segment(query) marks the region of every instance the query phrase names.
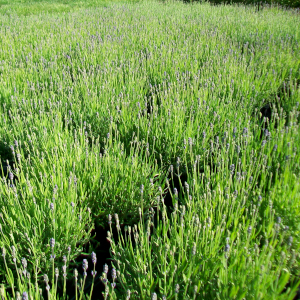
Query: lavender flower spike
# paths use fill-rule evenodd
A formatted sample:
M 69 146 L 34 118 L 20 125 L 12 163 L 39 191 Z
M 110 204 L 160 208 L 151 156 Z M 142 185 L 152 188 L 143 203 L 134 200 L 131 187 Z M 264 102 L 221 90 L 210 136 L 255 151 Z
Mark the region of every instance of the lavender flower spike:
M 103 267 L 103 271 L 106 275 L 108 272 L 108 266 L 106 263 Z
M 28 296 L 27 292 L 23 292 L 22 296 L 22 300 L 28 300 Z
M 83 259 L 83 269 L 85 272 L 88 268 L 88 263 L 87 259 Z
M 50 241 L 50 247 L 53 248 L 54 248 L 55 243 L 55 239 L 53 238 L 51 238 Z
M 97 261 L 96 255 L 93 251 L 91 254 L 92 261 L 94 265 L 95 265 Z
M 111 275 L 113 279 L 116 279 L 117 275 L 116 274 L 116 270 L 113 268 L 111 272 Z

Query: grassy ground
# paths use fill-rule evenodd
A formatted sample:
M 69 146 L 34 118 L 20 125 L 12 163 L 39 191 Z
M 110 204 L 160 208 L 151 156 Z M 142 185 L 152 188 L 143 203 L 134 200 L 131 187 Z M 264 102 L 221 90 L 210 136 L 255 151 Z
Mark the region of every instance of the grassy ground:
M 137 0 L 120 0 L 116 1 L 112 0 L 17 0 L 13 1 L 9 0 L 0 0 L 0 14 L 7 14 L 28 15 L 37 14 L 52 13 L 50 14 L 59 13 L 65 13 L 83 8 L 89 9 L 87 8 L 106 6 L 113 4 L 114 2 L 123 3 L 137 2 Z

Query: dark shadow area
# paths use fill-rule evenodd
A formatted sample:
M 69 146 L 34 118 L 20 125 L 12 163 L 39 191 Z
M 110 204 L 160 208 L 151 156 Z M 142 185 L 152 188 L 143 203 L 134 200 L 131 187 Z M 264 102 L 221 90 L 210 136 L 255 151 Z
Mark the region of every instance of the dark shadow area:
M 9 171 L 14 169 L 15 164 L 14 163 L 14 157 L 12 149 L 5 143 L 2 141 L 0 141 L 0 177 L 3 177 L 8 178 L 10 172 Z M 15 183 L 16 179 L 17 179 L 15 175 L 13 177 L 13 183 Z
M 294 0 L 290 1 L 286 0 L 278 0 L 274 1 L 270 0 L 259 1 L 255 0 L 209 0 L 209 4 L 217 6 L 220 5 L 230 5 L 234 4 L 239 5 L 253 6 L 256 8 L 256 12 L 262 11 L 265 7 L 269 7 L 271 5 L 278 5 L 282 7 L 284 9 L 295 9 L 295 12 L 299 13 L 298 8 L 300 8 L 300 1 L 298 0 Z M 203 0 L 183 0 L 184 3 L 189 4 L 203 2 Z
M 102 275 L 104 265 L 107 264 L 109 272 L 108 270 L 107 278 L 110 283 L 112 282 L 111 274 L 112 266 L 112 262 L 110 250 L 110 243 L 107 239 L 107 232 L 110 231 L 109 226 L 104 227 L 96 227 L 92 232 L 92 237 L 89 243 L 83 246 L 83 253 L 89 253 L 89 255 L 83 254 L 76 259 L 72 265 L 71 269 L 77 268 L 78 272 L 78 282 L 83 278 L 83 274 L 82 263 L 83 259 L 87 259 L 88 261 L 89 268 L 87 272 L 87 276 L 85 285 L 84 290 L 84 295 L 89 296 L 91 290 L 92 282 L 92 278 L 91 271 L 93 271 L 93 265 L 90 253 L 95 252 L 97 257 L 97 261 L 95 269 L 97 273 L 94 280 L 94 285 L 92 293 L 92 300 L 104 299 L 102 294 L 105 290 L 105 286 L 100 278 Z M 68 280 L 67 289 L 67 295 L 70 300 L 75 300 L 75 281 L 73 277 Z M 116 228 L 115 224 L 112 224 L 112 236 L 117 243 L 118 239 L 118 232 Z M 125 224 L 120 224 L 122 237 L 125 237 Z M 61 296 L 63 292 L 61 287 L 58 291 Z M 132 239 L 133 245 L 134 243 L 134 239 Z M 117 284 L 116 288 L 117 290 L 118 286 Z

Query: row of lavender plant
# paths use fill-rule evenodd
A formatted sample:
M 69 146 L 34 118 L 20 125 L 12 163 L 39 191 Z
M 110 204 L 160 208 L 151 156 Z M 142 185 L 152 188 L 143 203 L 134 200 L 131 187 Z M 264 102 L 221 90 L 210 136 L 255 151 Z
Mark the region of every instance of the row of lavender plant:
M 258 145 L 254 134 L 246 128 L 234 138 L 225 139 L 219 146 L 214 155 L 216 168 L 211 168 L 208 164 L 202 171 L 200 155 L 193 157 L 193 169 L 187 169 L 188 160 L 184 157 L 178 160 L 177 167 L 170 167 L 171 177 L 179 176 L 183 167 L 187 172 L 187 181 L 182 184 L 181 193 L 176 189 L 172 190 L 174 208 L 170 216 L 167 212 L 162 196 L 157 197 L 157 214 L 152 207 L 146 215 L 141 212 L 139 224 L 125 228 L 125 236 L 121 233 L 117 215 L 115 215 L 119 234 L 118 240 L 112 237 L 112 227 L 108 234 L 114 260 L 113 266 L 118 274 L 116 291 L 110 286 L 105 273 L 101 276 L 106 285 L 105 299 L 115 299 L 127 293 L 127 299 L 281 299 L 294 299 L 300 283 L 299 278 L 299 198 L 300 194 L 299 177 L 300 152 L 295 149 L 299 142 L 299 125 L 295 120 L 299 114 L 298 106 L 291 114 L 291 126 L 285 126 L 284 120 L 279 118 L 279 126 L 275 129 L 268 131 L 268 138 Z

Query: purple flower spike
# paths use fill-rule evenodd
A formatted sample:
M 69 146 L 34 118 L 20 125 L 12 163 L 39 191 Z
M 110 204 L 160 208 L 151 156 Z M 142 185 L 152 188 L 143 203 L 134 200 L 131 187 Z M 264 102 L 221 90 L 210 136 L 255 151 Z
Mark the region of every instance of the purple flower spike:
M 94 265 L 95 265 L 97 261 L 96 255 L 93 251 L 91 254 L 92 261 Z

